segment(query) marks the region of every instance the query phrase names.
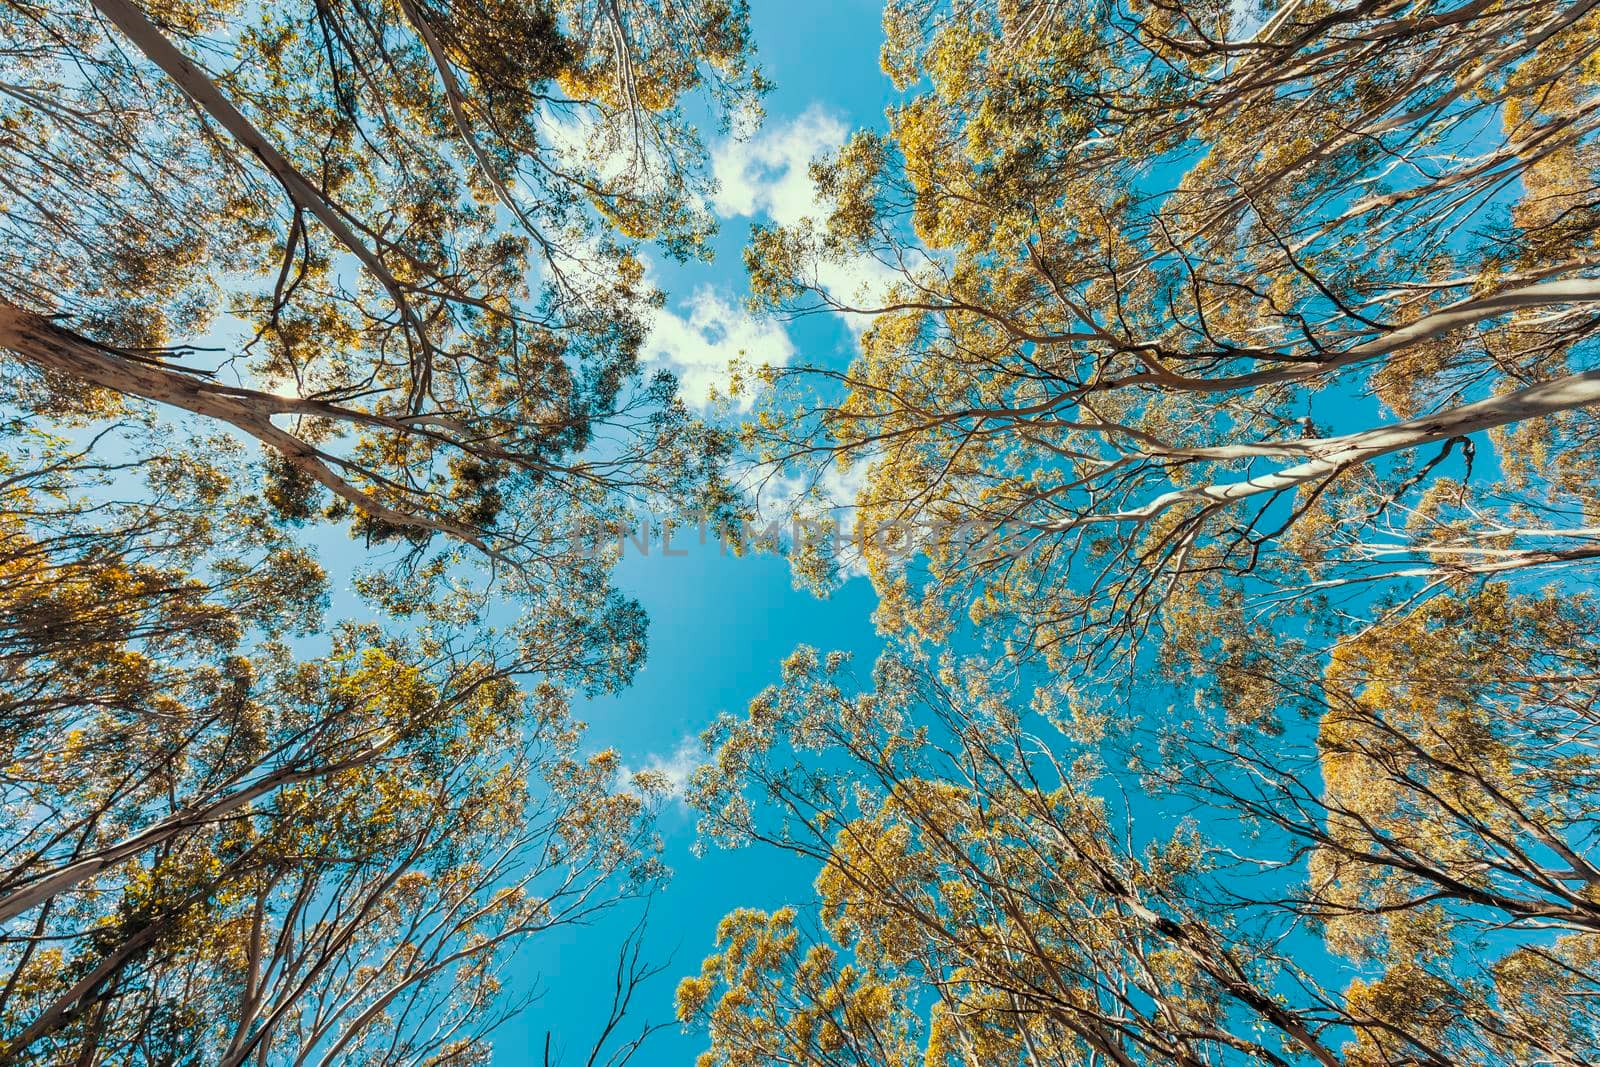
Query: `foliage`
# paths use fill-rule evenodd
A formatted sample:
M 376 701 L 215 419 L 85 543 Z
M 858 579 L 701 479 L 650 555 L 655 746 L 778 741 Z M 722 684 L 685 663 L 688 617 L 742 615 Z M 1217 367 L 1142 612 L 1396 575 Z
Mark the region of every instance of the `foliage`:
M 875 259 L 893 278 L 848 369 L 818 364 L 781 369 L 769 412 L 749 436 L 769 462 L 806 467 L 842 461 L 867 468 L 854 513 L 859 556 L 881 593 L 885 626 L 936 642 L 968 611 L 1056 669 L 1135 667 L 1146 635 L 1163 638 L 1222 596 L 1274 594 L 1275 611 L 1345 593 L 1358 604 L 1383 582 L 1545 571 L 1595 558 L 1594 254 L 1596 15 L 1583 4 L 1286 4 L 1258 20 L 1247 5 L 894 1 L 885 12 L 884 66 L 907 93 L 882 132 L 864 131 L 814 168 L 832 214 L 811 224 L 756 231 L 747 256 L 758 300 L 793 312 L 863 302 L 825 287 L 830 265 Z
M 1191 722 L 1141 730 L 1128 775 L 1101 761 L 1108 747 L 1066 737 L 1066 723 L 1016 709 L 993 665 L 982 660 L 925 667 L 885 656 L 861 690 L 843 657 L 796 651 L 783 682 L 707 733 L 712 759 L 693 784 L 703 832 L 726 845 L 782 847 L 819 863 L 814 910 L 730 914 L 701 972 L 679 985 L 679 1016 L 708 1030 L 707 1063 L 1171 1063 L 1476 1064 L 1584 1062 L 1600 1049 L 1594 969 L 1595 895 L 1593 695 L 1573 701 L 1573 680 L 1592 676 L 1596 649 L 1592 606 L 1545 598 L 1507 599 L 1502 586 L 1469 603 L 1438 597 L 1406 620 L 1350 646 L 1324 680 L 1321 732 L 1303 744 Z M 1538 629 L 1546 640 L 1536 653 L 1505 639 L 1504 627 Z M 1448 624 L 1472 620 L 1465 641 Z
M 771 371 L 772 390 L 744 438 L 762 463 L 817 484 L 835 463 L 865 474 L 833 560 L 804 557 L 796 577 L 822 586 L 859 566 L 879 592 L 878 624 L 899 639 L 863 689 L 838 658 L 797 651 L 781 684 L 711 730 L 694 797 L 709 841 L 784 848 L 818 864 L 815 905 L 730 916 L 704 969 L 680 986 L 679 1015 L 707 1033 L 706 1063 L 1581 1064 L 1600 1056 L 1595 980 L 1596 614 L 1590 583 L 1597 554 L 1595 237 L 1598 20 L 1588 4 L 1141 3 L 889 0 L 883 66 L 902 93 L 882 130 L 863 130 L 812 167 L 826 209 L 793 227 L 755 227 L 746 255 L 756 304 L 791 314 L 843 310 L 869 319 L 848 367 L 818 361 Z M 891 281 L 877 294 L 828 287 L 863 264 Z
M 88 454 L 47 438 L 12 463 L 0 556 L 0 670 L 4 670 L 0 932 L 0 1060 L 7 1062 L 270 1062 L 314 1056 L 323 1062 L 466 1063 L 487 1053 L 486 1035 L 520 1004 L 499 996 L 501 969 L 518 943 L 648 890 L 662 875 L 646 795 L 616 792 L 615 756 L 580 757 L 581 726 L 570 719 L 561 685 L 616 686 L 637 655 L 607 648 L 601 630 L 532 617 L 507 634 L 439 625 L 391 635 L 370 624 L 323 629 L 324 573 L 274 525 L 260 495 L 240 493 L 251 468 L 177 453 L 140 471 L 148 485 L 130 504 L 86 494 L 100 473 Z M 321 654 L 297 660 L 287 638 L 313 632 Z M 530 672 L 543 680 L 527 693 L 513 679 Z
M 1 11 L 8 76 L 0 102 L 0 151 L 9 190 L 0 207 L 0 344 L 14 353 L 12 396 L 37 413 L 87 420 L 150 400 L 198 415 L 266 447 L 278 477 L 271 499 L 290 519 L 348 518 L 357 536 L 424 546 L 437 535 L 485 554 L 511 578 L 544 580 L 570 562 L 574 533 L 610 518 L 614 491 L 657 496 L 677 507 L 726 509 L 716 467 L 727 443 L 684 411 L 667 380 L 640 381 L 639 350 L 656 296 L 646 282 L 635 239 L 654 238 L 673 256 L 701 255 L 706 235 L 704 149 L 685 114 L 685 101 L 702 96 L 727 115 L 752 111 L 765 84 L 752 65 L 744 7 L 711 0 L 687 4 L 429 3 L 138 4 L 109 0 L 102 4 L 7 4 Z M 220 336 L 229 351 L 221 362 L 201 346 Z
M 721 479 L 727 437 L 688 414 L 669 375 L 643 376 L 639 351 L 659 296 L 646 281 L 641 241 L 679 258 L 706 254 L 708 172 L 691 110 L 747 124 L 763 92 L 742 3 L 524 2 L 50 3 L 0 2 L 0 815 L 0 1063 L 485 1064 L 491 1034 L 533 991 L 502 989 L 503 969 L 522 944 L 651 892 L 665 875 L 651 818 L 663 795 L 649 781 L 623 787 L 616 753 L 588 753 L 568 698 L 625 685 L 644 655 L 643 612 L 610 585 L 610 558 L 587 549 L 631 501 L 732 516 L 739 506 Z M 650 976 L 637 930 L 624 941 L 611 1013 L 595 1050 L 622 1064 L 640 1045 L 621 1031 L 634 989 Z M 353 574 L 328 575 L 318 556 L 334 520 L 367 545 Z M 330 590 L 348 577 L 366 620 L 329 621 Z

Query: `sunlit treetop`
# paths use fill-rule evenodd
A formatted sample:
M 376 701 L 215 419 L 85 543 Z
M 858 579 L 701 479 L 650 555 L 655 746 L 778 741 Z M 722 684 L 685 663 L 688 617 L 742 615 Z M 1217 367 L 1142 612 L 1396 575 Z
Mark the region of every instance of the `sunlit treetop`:
M 705 1034 L 705 1063 L 1150 1064 L 1398 1065 L 1580 1062 L 1600 1048 L 1596 987 L 1595 760 L 1595 616 L 1589 598 L 1513 594 L 1497 583 L 1468 598 L 1443 595 L 1345 645 L 1323 671 L 1314 657 L 1277 664 L 1277 704 L 1300 698 L 1322 708 L 1320 729 L 1269 736 L 1196 714 L 1119 726 L 1114 744 L 1059 709 L 1019 707 L 1014 675 L 985 657 L 928 664 L 889 654 L 861 681 L 846 656 L 800 649 L 785 662 L 783 680 L 706 732 L 707 760 L 688 791 L 709 844 L 782 849 L 816 864 L 815 883 L 773 914 L 735 910 L 722 922 L 714 952 L 678 988 L 679 1017 Z
M 694 114 L 748 126 L 765 86 L 754 66 L 743 5 L 622 3 L 142 5 L 110 0 L 100 5 L 10 5 L 3 11 L 9 77 L 0 112 L 0 152 L 7 175 L 0 263 L 0 345 L 10 351 L 8 397 L 50 414 L 90 420 L 149 399 L 201 416 L 265 446 L 279 484 L 273 499 L 288 519 L 348 515 L 360 536 L 474 546 L 507 574 L 544 575 L 618 492 L 726 508 L 713 471 L 725 444 L 687 415 L 666 380 L 641 379 L 638 352 L 655 301 L 637 250 L 642 239 L 677 257 L 701 255 L 713 223 L 703 206 L 709 180 Z
M 764 425 L 750 435 L 767 459 L 804 466 L 840 461 L 868 468 L 854 517 L 870 533 L 908 529 L 920 562 L 878 549 L 896 536 L 868 538 L 863 560 L 885 599 L 884 622 L 938 641 L 967 612 L 1062 668 L 1080 651 L 1125 653 L 1172 609 L 1276 589 L 1286 607 L 1348 593 L 1359 617 L 1373 582 L 1516 574 L 1595 558 L 1595 364 L 1596 16 L 1583 5 L 1413 3 L 1384 8 L 1291 2 L 1267 13 L 1236 4 L 973 4 L 911 1 L 888 6 L 884 64 L 906 94 L 881 131 L 865 131 L 813 168 L 830 211 L 808 225 L 757 229 L 747 257 L 758 299 L 791 312 L 845 306 L 873 314 L 853 363 L 785 368 Z M 881 293 L 830 292 L 822 280 L 868 256 L 893 283 Z
M 500 990 L 516 945 L 648 891 L 664 875 L 651 819 L 661 791 L 620 787 L 615 754 L 586 755 L 569 689 L 605 690 L 625 682 L 638 663 L 644 627 L 636 607 L 610 595 L 592 601 L 581 584 L 494 631 L 443 604 L 398 634 L 372 624 L 327 624 L 329 576 L 272 511 L 247 447 L 222 435 L 164 453 L 126 422 L 105 433 L 111 440 L 68 440 L 12 418 L 0 457 L 0 933 L 0 1056 L 21 1062 L 64 1057 L 153 1065 L 195 1055 L 220 1064 L 275 1063 L 311 1055 L 334 1063 L 381 1048 L 388 1063 L 483 1062 L 490 1032 L 518 1006 Z M 103 458 L 120 447 L 143 463 Z M 640 974 L 625 969 L 621 998 Z

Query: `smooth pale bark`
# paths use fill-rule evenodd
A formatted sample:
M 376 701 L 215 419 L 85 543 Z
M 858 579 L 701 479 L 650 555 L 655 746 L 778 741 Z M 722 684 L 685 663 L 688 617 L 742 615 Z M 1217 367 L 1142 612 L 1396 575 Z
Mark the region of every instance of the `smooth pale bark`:
M 1223 392 L 1305 380 L 1364 362 L 1443 335 L 1515 311 L 1539 307 L 1600 302 L 1600 279 L 1576 278 L 1524 286 L 1485 296 L 1465 299 L 1356 346 L 1335 357 L 1305 368 L 1269 370 L 1214 379 L 1197 378 L 1174 373 L 1147 357 L 1150 372 L 1121 380 L 1120 385 L 1147 383 L 1199 392 Z
M 1459 575 L 1468 574 L 1485 575 L 1503 573 L 1553 564 L 1580 562 L 1600 558 L 1600 546 L 1578 546 L 1559 548 L 1494 549 L 1448 544 L 1429 544 L 1421 546 L 1356 546 L 1358 563 L 1386 556 L 1428 556 L 1447 560 L 1436 565 L 1408 567 L 1398 570 L 1311 582 L 1311 588 L 1332 588 L 1364 582 L 1400 578 L 1437 578 L 1448 574 Z M 1592 540 L 1594 534 L 1579 534 Z
M 137 6 L 124 0 L 94 0 L 94 7 L 207 114 L 267 168 L 295 204 L 318 219 L 342 246 L 352 253 L 389 293 L 406 323 L 415 330 L 418 342 L 427 343 L 420 326 L 411 311 L 403 288 L 379 255 L 356 234 L 338 207 L 312 185 L 261 130 L 243 115 L 202 69 L 180 52 Z
M 352 917 L 343 921 L 337 934 L 320 941 L 317 959 L 294 987 L 283 996 L 272 1010 L 261 1021 L 261 1025 L 220 1060 L 219 1067 L 238 1067 L 258 1051 L 264 1042 L 269 1042 L 282 1021 L 301 1001 L 325 971 L 334 965 L 374 911 L 387 896 L 402 876 L 413 869 L 427 842 L 430 829 L 419 835 L 415 844 L 405 856 L 399 857 L 377 886 L 369 890 Z M 241 1020 L 241 1028 L 247 1028 L 249 1020 Z
M 273 414 L 312 414 L 397 430 L 404 425 L 333 405 L 213 384 L 150 360 L 136 359 L 77 334 L 0 298 L 0 348 L 9 350 L 41 369 L 123 395 L 145 398 L 226 423 L 277 451 L 288 463 L 364 513 L 390 524 L 447 533 L 492 556 L 496 555 L 474 530 L 452 521 L 391 508 L 340 476 L 329 464 L 337 461 L 270 421 Z
M 304 770 L 275 772 L 207 804 L 190 807 L 169 816 L 135 834 L 24 886 L 0 898 L 0 923 L 6 922 L 137 854 L 184 832 L 215 821 L 276 790 L 362 764 L 381 753 L 382 747 L 376 746 L 351 759 Z
M 1067 530 L 1095 523 L 1147 521 L 1176 505 L 1190 503 L 1221 507 L 1265 493 L 1283 492 L 1323 479 L 1347 468 L 1368 463 L 1387 454 L 1600 403 L 1600 370 L 1584 372 L 1424 417 L 1343 436 L 1317 440 L 1288 442 L 1282 447 L 1305 451 L 1312 459 L 1276 472 L 1243 480 L 1182 489 L 1163 493 L 1138 509 L 1078 517 L 1047 526 L 1052 530 Z

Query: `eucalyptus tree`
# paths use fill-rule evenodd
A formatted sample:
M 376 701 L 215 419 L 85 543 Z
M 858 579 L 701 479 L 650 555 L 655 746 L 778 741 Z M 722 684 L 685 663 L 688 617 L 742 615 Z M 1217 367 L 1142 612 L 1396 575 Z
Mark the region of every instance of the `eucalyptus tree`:
M 659 782 L 619 789 L 615 754 L 584 755 L 566 697 L 625 684 L 643 654 L 643 619 L 584 544 L 635 495 L 715 509 L 734 505 L 718 477 L 726 442 L 687 415 L 668 377 L 641 374 L 639 350 L 654 304 L 638 243 L 699 255 L 709 232 L 703 147 L 687 113 L 702 106 L 728 121 L 754 114 L 761 90 L 742 6 L 721 3 L 255 4 L 0 4 L 0 623 L 0 1062 L 480 1063 L 492 1028 L 520 1005 L 502 989 L 502 968 L 520 943 L 648 892 L 662 876 L 650 819 Z M 397 542 L 399 557 L 368 554 L 352 585 L 368 605 L 407 617 L 402 626 L 327 624 L 331 583 L 307 524 L 342 519 L 368 544 Z M 634 987 L 651 973 L 628 940 L 604 1037 L 621 1038 Z M 513 593 L 515 612 L 490 602 L 489 587 Z
M 639 351 L 653 297 L 634 246 L 649 237 L 675 256 L 699 254 L 709 230 L 703 146 L 684 109 L 705 105 L 728 120 L 754 114 L 763 83 L 752 62 L 744 7 L 722 3 L 317 3 L 144 5 L 110 0 L 103 4 L 8 3 L 1 13 L 5 59 L 0 340 L 36 409 L 94 417 L 120 404 L 161 403 L 265 445 L 279 485 L 273 499 L 288 516 L 347 515 L 364 536 L 471 545 L 513 571 L 550 572 L 570 531 L 623 490 L 687 500 L 715 490 L 719 438 L 690 419 L 665 379 L 640 380 Z
M 867 313 L 871 324 L 848 368 L 819 364 L 774 371 L 786 385 L 752 435 L 769 461 L 808 468 L 835 460 L 866 469 L 857 507 L 862 551 L 895 625 L 939 637 L 963 607 L 1004 624 L 1027 646 L 1072 660 L 1074 650 L 1126 651 L 1164 615 L 1240 593 L 1370 599 L 1373 587 L 1547 572 L 1595 560 L 1595 357 L 1596 15 L 1588 2 L 1332 4 L 1060 3 L 895 0 L 885 11 L 884 66 L 906 94 L 882 131 L 863 131 L 814 167 L 825 217 L 756 231 L 747 256 L 759 300 L 793 314 L 827 308 Z M 879 294 L 839 289 L 838 277 L 887 276 Z M 928 573 L 915 577 L 893 546 L 919 549 Z
M 1329 949 L 1351 963 L 1357 976 L 1343 992 L 1348 1011 L 1366 1021 L 1348 1058 L 1357 1063 L 1428 1061 L 1580 1063 L 1594 1057 L 1600 1020 L 1587 1006 L 1599 918 L 1592 904 L 1600 879 L 1593 829 L 1600 763 L 1594 737 L 1600 645 L 1593 594 L 1548 590 L 1520 593 L 1499 581 L 1474 591 L 1436 596 L 1338 645 L 1331 657 L 1282 662 L 1254 684 L 1280 710 L 1300 705 L 1317 718 L 1311 737 L 1295 732 L 1269 739 L 1260 731 L 1221 728 L 1166 737 L 1143 768 L 1163 795 L 1187 797 L 1278 842 L 1280 859 L 1302 876 L 1277 907 L 1311 921 Z
M 260 740 L 202 736 L 180 754 L 187 776 L 167 768 L 166 794 L 128 790 L 96 806 L 91 820 L 57 799 L 61 821 L 34 828 L 24 862 L 8 868 L 4 911 L 26 921 L 3 945 L 12 966 L 1 1003 L 5 1062 L 172 1062 L 172 1057 L 220 1063 L 473 1063 L 487 1055 L 492 1030 L 526 1003 L 503 989 L 504 969 L 518 947 L 546 931 L 581 923 L 652 886 L 661 874 L 646 800 L 613 790 L 619 766 L 609 754 L 583 760 L 562 693 L 548 686 L 525 698 L 492 664 L 469 660 L 418 665 L 402 649 L 352 632 L 339 636 L 329 657 L 285 666 L 234 698 L 260 726 Z M 108 740 L 90 724 L 62 756 L 85 760 Z M 52 783 L 41 776 L 30 792 L 47 799 Z
M 785 664 L 783 681 L 706 734 L 711 756 L 690 792 L 706 834 L 725 845 L 781 847 L 818 863 L 814 905 L 729 913 L 701 970 L 679 984 L 679 1016 L 707 1034 L 709 1064 L 1421 1064 L 1588 1063 L 1600 1052 L 1600 1016 L 1595 1010 L 1594 688 L 1593 606 L 1501 591 L 1466 602 L 1442 596 L 1348 655 L 1301 697 L 1326 706 L 1320 734 L 1298 746 L 1238 730 L 1202 760 L 1190 735 L 1213 736 L 1191 722 L 1145 732 L 1128 774 L 1110 762 L 1092 724 L 1017 706 L 1008 673 L 982 661 L 925 665 L 888 655 L 863 686 L 844 657 L 799 650 Z M 1508 630 L 1540 637 L 1539 652 L 1504 640 Z
M 855 542 L 881 596 L 879 620 L 912 640 L 861 688 L 838 659 L 797 652 L 779 686 L 712 730 L 693 799 L 712 838 L 785 848 L 817 862 L 816 907 L 731 913 L 703 970 L 680 985 L 680 1016 L 707 1030 L 710 1063 L 1582 1064 L 1600 1056 L 1594 1000 L 1595 610 L 1584 580 L 1596 555 L 1596 112 L 1600 15 L 1589 2 L 1328 4 L 942 2 L 890 3 L 883 64 L 905 95 L 882 132 L 863 132 L 813 167 L 823 216 L 786 228 L 757 228 L 747 256 L 759 301 L 787 313 L 838 310 L 870 318 L 851 364 L 787 367 L 749 435 L 764 460 L 818 477 L 824 463 L 863 464 Z M 990 641 L 971 663 L 929 650 L 957 634 L 963 610 Z M 840 277 L 889 276 L 884 293 L 841 291 Z
M 620 686 L 638 662 L 643 619 L 615 595 L 592 604 L 571 588 L 568 611 L 538 610 L 495 632 L 456 611 L 392 634 L 373 624 L 326 629 L 327 577 L 267 504 L 262 473 L 230 439 L 140 463 L 107 463 L 105 442 L 56 438 L 11 423 L 0 534 L 0 1028 L 0 1062 L 474 1063 L 487 1057 L 489 1033 L 524 1002 L 503 988 L 502 970 L 520 944 L 649 892 L 663 875 L 650 818 L 657 795 L 648 782 L 621 790 L 615 754 L 581 755 L 582 727 L 569 716 L 568 693 Z M 609 1032 L 619 1037 L 629 993 L 646 975 L 634 940 Z

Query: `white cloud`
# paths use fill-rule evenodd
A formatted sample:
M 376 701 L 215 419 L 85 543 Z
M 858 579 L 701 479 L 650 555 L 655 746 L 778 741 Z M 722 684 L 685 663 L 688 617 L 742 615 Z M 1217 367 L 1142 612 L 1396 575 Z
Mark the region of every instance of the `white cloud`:
M 766 215 L 780 225 L 791 226 L 806 218 L 822 218 L 826 215 L 807 170 L 814 158 L 841 147 L 849 132 L 843 122 L 815 105 L 794 120 L 769 127 L 757 137 L 742 141 L 729 139 L 713 151 L 713 172 L 719 187 L 713 201 L 713 209 L 723 217 Z
M 612 183 L 626 174 L 633 177 L 650 170 L 638 156 L 642 146 L 637 142 L 619 137 L 617 126 L 601 122 L 594 111 L 580 106 L 561 110 L 546 105 L 537 115 L 536 124 L 562 168 L 586 171 L 606 183 Z
M 785 519 L 801 508 L 803 501 L 826 512 L 847 531 L 852 525 L 852 514 L 870 469 L 870 459 L 859 459 L 844 469 L 831 462 L 817 475 L 775 474 L 769 466 L 752 472 L 752 481 L 759 485 L 759 514 L 762 520 Z
M 780 226 L 794 226 L 807 219 L 823 222 L 829 212 L 811 179 L 808 167 L 813 160 L 842 146 L 849 132 L 844 122 L 815 105 L 796 118 L 770 126 L 755 139 L 725 141 L 713 151 L 713 170 L 718 186 L 711 207 L 722 218 L 764 216 Z M 898 273 L 871 256 L 862 256 L 845 263 L 819 263 L 817 281 L 838 303 L 869 307 L 879 303 Z M 847 324 L 858 333 L 871 323 L 866 316 L 844 314 Z
M 817 281 L 837 302 L 846 306 L 870 308 L 883 305 L 888 290 L 900 276 L 898 272 L 871 256 L 859 256 L 847 262 L 825 262 L 818 264 Z M 859 334 L 872 324 L 872 316 L 845 312 L 840 312 L 852 331 Z
M 680 800 L 684 799 L 690 778 L 709 759 L 697 737 L 684 737 L 671 754 L 666 756 L 652 754 L 646 757 L 644 765 L 637 768 L 623 767 L 619 769 L 617 788 L 625 792 L 635 792 L 635 777 L 642 773 L 657 778 L 667 796 Z
M 647 362 L 670 369 L 680 380 L 680 393 L 686 403 L 700 410 L 708 410 L 716 396 L 727 396 L 732 377 L 732 365 L 735 361 L 753 368 L 787 365 L 795 355 L 795 347 L 779 323 L 754 316 L 729 297 L 711 288 L 700 288 L 686 304 L 686 316 L 665 308 L 657 313 L 642 353 Z M 756 383 L 747 381 L 733 404 L 739 412 L 751 408 Z

